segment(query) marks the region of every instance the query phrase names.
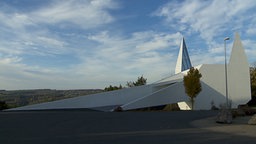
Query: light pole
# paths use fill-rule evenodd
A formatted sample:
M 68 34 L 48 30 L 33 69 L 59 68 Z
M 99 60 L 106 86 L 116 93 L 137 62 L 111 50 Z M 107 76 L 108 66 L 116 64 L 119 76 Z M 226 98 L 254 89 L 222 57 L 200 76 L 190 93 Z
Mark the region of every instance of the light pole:
M 226 92 L 226 105 L 228 110 L 229 105 L 228 98 L 228 83 L 227 79 L 228 81 L 227 76 L 227 68 L 226 55 L 226 41 L 230 39 L 231 38 L 228 37 L 224 38 L 224 44 L 225 58 L 225 78 Z

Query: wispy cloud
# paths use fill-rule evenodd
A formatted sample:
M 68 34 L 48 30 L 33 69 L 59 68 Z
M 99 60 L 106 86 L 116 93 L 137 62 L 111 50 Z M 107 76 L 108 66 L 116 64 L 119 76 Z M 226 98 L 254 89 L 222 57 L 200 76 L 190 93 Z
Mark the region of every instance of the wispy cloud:
M 111 0 L 102 0 L 84 1 L 78 0 L 80 1 L 71 0 L 67 0 L 69 1 L 56 1 L 52 3 L 49 7 L 45 8 L 43 8 L 35 12 L 31 13 L 31 14 L 35 19 L 35 21 L 40 22 L 51 24 L 61 24 L 61 26 L 69 26 L 70 23 L 78 25 L 78 26 L 86 29 L 93 28 L 94 28 L 101 25 L 113 22 L 115 18 L 109 14 L 107 10 L 111 9 L 115 9 L 119 6 Z
M 103 0 L 85 1 L 76 1 L 70 0 L 68 1 L 54 1 L 47 3 L 42 7 L 37 7 L 37 9 L 32 9 L 29 11 L 23 11 L 18 9 L 14 7 L 6 6 L 2 6 L 0 12 L 0 32 L 4 34 L 0 36 L 0 52 L 4 55 L 12 56 L 21 58 L 25 55 L 41 56 L 65 54 L 71 54 L 78 50 L 69 42 L 73 40 L 71 36 L 66 38 L 59 35 L 64 33 L 57 32 L 60 28 L 63 32 L 67 31 L 65 27 L 71 28 L 78 27 L 77 29 L 83 29 L 96 28 L 114 21 L 114 17 L 111 16 L 108 12 L 109 9 L 114 9 L 118 8 L 118 4 L 109 0 L 101 1 Z M 52 29 L 58 29 L 55 31 Z
M 115 19 L 108 11 L 112 9 L 113 10 L 118 8 L 118 4 L 110 0 L 77 1 L 71 0 L 67 1 L 52 1 L 36 8 L 25 11 L 15 7 L 10 6 L 6 4 L 1 5 L 0 16 L 0 42 L 0 46 L 1 78 L 4 82 L 1 87 L 9 89 L 12 89 L 16 87 L 21 88 L 38 88 L 47 86 L 58 87 L 57 84 L 64 83 L 58 88 L 66 87 L 62 85 L 73 85 L 78 86 L 71 80 L 76 78 L 70 74 L 77 72 L 66 69 L 67 73 L 59 66 L 55 68 L 53 67 L 44 67 L 48 63 L 53 63 L 56 61 L 49 62 L 49 57 L 60 57 L 59 61 L 69 61 L 63 60 L 65 55 L 69 60 L 73 57 L 78 60 L 79 58 L 79 53 L 85 46 L 72 37 L 75 37 L 71 35 L 63 37 L 62 35 L 68 34 L 70 32 L 66 29 L 84 30 L 97 28 L 115 21 Z M 39 61 L 40 58 L 44 62 L 43 66 L 39 63 L 33 65 L 29 65 L 35 61 Z M 66 65 L 65 68 L 72 66 L 68 63 L 64 63 L 61 65 Z M 63 31 L 59 33 L 59 29 Z M 80 43 L 75 45 L 72 44 L 77 43 Z
M 191 31 L 195 33 L 199 32 L 201 37 L 210 44 L 212 40 L 224 32 L 226 32 L 233 28 L 235 31 L 240 30 L 243 25 L 243 23 L 254 15 L 255 13 L 248 15 L 244 14 L 253 8 L 255 8 L 256 4 L 250 0 L 246 0 L 242 2 L 238 0 L 231 0 L 233 1 L 228 0 L 220 1 L 216 0 L 210 1 L 198 0 L 193 1 L 187 1 L 181 2 L 173 1 L 162 7 L 155 12 L 155 15 L 166 17 L 166 21 L 170 23 L 176 22 L 178 23 L 174 25 L 185 32 L 187 31 Z
M 220 53 L 222 53 L 221 48 L 219 43 L 223 41 L 223 34 L 232 37 L 235 31 L 242 33 L 246 33 L 246 32 L 250 34 L 254 33 L 254 26 L 256 18 L 256 13 L 252 11 L 254 11 L 256 4 L 251 0 L 246 0 L 242 2 L 238 0 L 222 0 L 224 1 L 215 0 L 211 1 L 197 0 L 191 1 L 187 0 L 182 2 L 178 1 L 172 1 L 165 5 L 161 7 L 156 11 L 155 11 L 154 15 L 164 17 L 166 23 L 170 24 L 171 27 L 177 29 L 187 36 L 190 37 L 198 33 L 200 36 L 207 44 L 209 55 Z M 216 62 L 213 58 L 212 62 Z
M 255 12 L 256 2 L 249 0 L 240 1 L 236 0 L 227 0 L 221 1 L 217 0 L 209 1 L 200 0 L 188 1 L 170 1 L 163 5 L 151 6 L 152 10 L 151 13 L 147 8 L 148 15 L 139 15 L 146 13 L 132 13 L 133 17 L 129 17 L 133 8 L 122 5 L 122 1 L 106 0 L 75 0 L 59 1 L 49 0 L 51 1 L 37 3 L 37 5 L 30 5 L 28 9 L 6 2 L 1 2 L 0 9 L 0 80 L 5 83 L 0 83 L 0 87 L 5 89 L 44 88 L 55 88 L 59 89 L 76 88 L 102 88 L 110 84 L 115 85 L 123 84 L 143 74 L 149 82 L 153 82 L 173 73 L 175 65 L 181 38 L 185 37 L 192 61 L 194 65 L 205 63 L 222 63 L 223 59 L 223 37 L 229 36 L 232 37 L 234 31 L 240 32 L 248 57 L 253 61 L 256 54 L 252 45 L 256 45 L 256 40 L 248 38 L 256 34 L 255 30 L 256 16 Z M 228 52 L 233 45 L 230 40 L 227 44 Z M 19 3 L 23 6 L 27 4 Z M 160 20 L 165 23 L 159 23 Z
M 134 79 L 134 74 L 138 75 L 143 74 L 150 77 L 149 81 L 153 82 L 167 73 L 171 71 L 170 67 L 175 65 L 171 60 L 174 56 L 171 52 L 172 48 L 173 50 L 178 51 L 179 42 L 182 37 L 180 33 L 169 34 L 150 31 L 137 32 L 130 35 L 130 37 L 117 35 L 110 35 L 108 31 L 104 31 L 97 34 L 88 37 L 88 39 L 95 41 L 100 43 L 98 47 L 94 50 L 92 55 L 84 58 L 84 64 L 77 66 L 83 74 L 89 74 L 92 78 L 93 73 L 97 73 L 99 78 L 108 81 L 115 81 L 119 79 L 118 81 L 127 81 L 133 77 Z M 154 76 L 154 73 L 159 73 L 159 76 Z M 151 44 L 148 48 L 144 46 Z

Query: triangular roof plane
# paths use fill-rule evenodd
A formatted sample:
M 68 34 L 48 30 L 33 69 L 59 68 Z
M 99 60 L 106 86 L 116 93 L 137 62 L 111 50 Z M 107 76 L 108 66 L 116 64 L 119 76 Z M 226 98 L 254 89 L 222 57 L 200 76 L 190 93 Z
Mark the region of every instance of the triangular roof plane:
M 175 74 L 179 73 L 183 71 L 191 68 L 192 67 L 191 63 L 187 49 L 184 38 L 183 36 L 180 46 L 179 54 L 178 56 L 175 70 Z

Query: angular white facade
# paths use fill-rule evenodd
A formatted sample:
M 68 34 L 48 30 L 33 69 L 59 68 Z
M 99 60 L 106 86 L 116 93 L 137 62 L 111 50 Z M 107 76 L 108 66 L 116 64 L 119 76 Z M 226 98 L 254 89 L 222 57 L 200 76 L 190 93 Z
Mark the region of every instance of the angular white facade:
M 152 84 L 113 91 L 90 95 L 77 97 L 45 103 L 32 105 L 11 109 L 9 110 L 31 110 L 54 109 L 66 109 L 85 108 L 106 111 L 112 111 L 117 108 L 124 110 L 142 109 L 143 108 L 164 106 L 169 104 L 178 103 L 180 108 L 186 110 L 190 109 L 189 97 L 186 95 L 183 83 L 183 77 L 188 73 L 182 69 L 189 69 L 191 65 L 185 44 L 184 38 L 181 45 L 176 67 L 177 70 L 175 75 L 166 78 Z M 245 104 L 251 99 L 250 84 L 249 65 L 241 42 L 238 34 L 236 34 L 228 67 L 228 88 L 230 101 L 232 101 L 232 107 L 235 107 L 240 104 Z M 202 87 L 202 91 L 196 96 L 194 108 L 198 110 L 210 110 L 213 104 L 217 107 L 226 103 L 225 90 L 225 80 L 224 65 L 220 64 L 203 64 L 196 67 L 202 75 L 201 81 Z M 183 66 L 182 62 L 187 62 L 187 65 Z
M 233 46 L 231 55 L 230 60 L 228 66 L 228 74 L 229 92 L 229 96 L 231 100 L 232 100 L 234 104 L 244 103 L 248 102 L 244 97 L 249 96 L 247 95 L 251 96 L 250 79 L 249 64 L 243 47 L 238 34 L 235 35 L 235 40 Z

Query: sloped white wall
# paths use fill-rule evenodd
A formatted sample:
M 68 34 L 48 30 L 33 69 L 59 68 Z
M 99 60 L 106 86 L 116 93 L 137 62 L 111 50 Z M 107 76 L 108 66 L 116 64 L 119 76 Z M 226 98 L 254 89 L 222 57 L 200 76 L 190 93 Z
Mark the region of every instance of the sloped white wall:
M 228 67 L 228 71 L 229 97 L 232 101 L 232 103 L 235 107 L 236 106 L 239 104 L 245 104 L 251 99 L 250 80 L 249 65 L 243 46 L 240 39 L 240 37 L 237 32 L 235 35 L 235 41 L 234 41 L 231 55 L 230 60 Z
M 184 89 L 183 82 L 178 82 L 176 83 L 171 85 L 165 88 L 163 88 L 156 92 L 144 97 L 126 104 L 122 106 L 123 110 L 127 110 L 141 108 L 156 106 L 168 104 L 180 102 L 189 100 L 185 93 Z

